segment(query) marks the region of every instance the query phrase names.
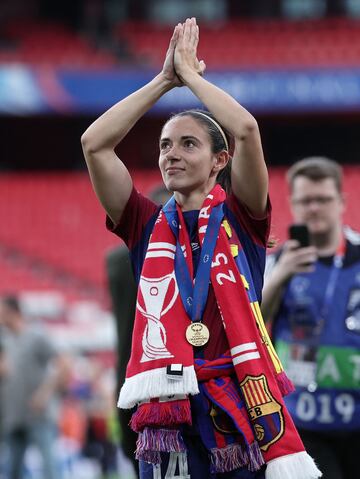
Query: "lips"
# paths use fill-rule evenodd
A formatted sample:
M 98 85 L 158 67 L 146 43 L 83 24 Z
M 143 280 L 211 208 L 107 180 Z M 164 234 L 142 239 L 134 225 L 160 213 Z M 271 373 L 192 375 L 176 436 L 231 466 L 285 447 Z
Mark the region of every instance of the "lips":
M 184 171 L 184 168 L 174 167 L 170 167 L 165 170 L 167 174 L 176 174 L 176 173 Z

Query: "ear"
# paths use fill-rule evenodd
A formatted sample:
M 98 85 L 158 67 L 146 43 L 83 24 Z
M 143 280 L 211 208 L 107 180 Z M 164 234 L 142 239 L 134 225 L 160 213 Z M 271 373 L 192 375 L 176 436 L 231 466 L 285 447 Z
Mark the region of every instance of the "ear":
M 225 168 L 230 158 L 229 154 L 226 150 L 222 150 L 222 151 L 216 154 L 215 157 L 215 162 L 213 168 L 213 172 L 217 174 L 219 171 Z

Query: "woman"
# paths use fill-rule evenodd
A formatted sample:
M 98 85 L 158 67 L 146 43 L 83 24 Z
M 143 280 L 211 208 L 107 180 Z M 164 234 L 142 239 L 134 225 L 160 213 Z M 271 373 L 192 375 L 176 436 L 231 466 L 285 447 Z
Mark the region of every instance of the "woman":
M 83 149 L 94 188 L 108 215 L 108 227 L 124 239 L 130 249 L 139 287 L 131 357 L 119 400 L 119 407 L 137 407 L 130 424 L 139 434 L 136 453 L 140 461 L 140 478 L 182 477 L 267 478 L 317 478 L 321 474 L 305 451 L 282 401 L 282 393 L 290 391 L 290 386 L 266 334 L 256 298 L 260 296 L 264 261 L 270 221 L 270 208 L 268 202 L 268 177 L 256 120 L 229 95 L 203 78 L 205 63 L 197 61 L 198 27 L 193 17 L 175 27 L 161 72 L 149 83 L 111 108 L 92 124 L 82 137 Z M 178 86 L 187 86 L 209 111 L 192 110 L 173 116 L 163 127 L 160 138 L 159 165 L 166 188 L 174 194 L 160 211 L 154 204 L 137 193 L 127 169 L 114 152 L 116 146 L 133 126 L 163 94 Z M 228 197 L 217 181 L 230 164 L 230 135 L 234 144 L 231 165 L 231 192 Z

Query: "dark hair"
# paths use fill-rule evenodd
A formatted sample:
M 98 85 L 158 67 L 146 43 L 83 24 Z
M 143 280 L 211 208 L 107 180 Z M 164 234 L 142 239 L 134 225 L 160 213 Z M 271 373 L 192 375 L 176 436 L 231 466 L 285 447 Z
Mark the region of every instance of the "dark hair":
M 1 300 L 6 306 L 8 308 L 12 311 L 18 313 L 22 312 L 21 311 L 20 304 L 18 299 L 15 295 L 11 294 L 4 296 L 1 299 Z
M 175 118 L 189 116 L 193 118 L 205 127 L 210 137 L 212 152 L 216 154 L 224 150 L 228 151 L 232 149 L 233 139 L 229 132 L 219 123 L 212 113 L 201 109 L 190 109 L 171 115 L 167 122 Z M 222 169 L 218 174 L 217 181 L 224 189 L 228 194 L 231 189 L 231 157 L 225 168 Z M 227 146 L 224 140 L 221 129 L 227 140 Z M 219 127 L 216 126 L 217 123 Z
M 295 177 L 303 176 L 313 181 L 320 181 L 327 178 L 333 179 L 336 187 L 340 193 L 342 189 L 342 167 L 335 161 L 325 157 L 308 157 L 294 163 L 289 169 L 287 173 L 287 180 L 291 189 L 293 188 Z
M 186 116 L 190 116 L 205 126 L 211 139 L 212 153 L 218 153 L 223 150 L 228 150 L 223 137 L 221 129 L 225 135 L 225 136 L 229 146 L 232 139 L 230 135 L 217 120 L 212 113 L 201 109 L 190 109 L 174 114 L 170 117 L 168 121 L 172 120 L 174 118 Z M 216 125 L 217 124 L 220 126 L 220 130 Z M 217 123 L 215 125 L 213 122 L 213 121 Z

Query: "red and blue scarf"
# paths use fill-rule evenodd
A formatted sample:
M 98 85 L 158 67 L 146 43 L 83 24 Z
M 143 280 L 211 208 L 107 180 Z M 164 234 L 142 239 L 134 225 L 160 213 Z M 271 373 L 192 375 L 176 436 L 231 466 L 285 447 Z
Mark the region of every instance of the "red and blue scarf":
M 203 261 L 211 261 L 209 274 L 223 322 L 230 349 L 229 353 L 215 361 L 203 363 L 199 360 L 194 361 L 193 347 L 186 341 L 185 332 L 191 321 L 188 311 L 193 298 L 178 294 L 182 287 L 176 270 L 180 253 L 183 257 L 189 274 L 193 279 L 193 270 L 191 246 L 181 208 L 173 201 L 173 210 L 160 211 L 149 241 L 139 285 L 131 358 L 127 368 L 126 380 L 121 390 L 118 405 L 123 408 L 138 407 L 131 421 L 132 428 L 139 433 L 137 457 L 152 463 L 160 463 L 160 452 L 186 452 L 180 433 L 181 425 L 191 424 L 190 396 L 207 398 L 211 421 L 222 411 L 230 418 L 235 427 L 235 444 L 223 444 L 215 426 L 213 435 L 201 435 L 211 455 L 214 470 L 222 472 L 244 466 L 256 471 L 265 462 L 267 466 L 266 477 L 280 479 L 289 477 L 307 479 L 320 477 L 320 473 L 306 452 L 283 401 L 283 395 L 291 391 L 292 387 L 283 370 L 263 323 L 246 257 L 236 234 L 224 217 L 216 233 L 213 252 Z M 210 226 L 214 213 L 218 212 L 225 199 L 225 193 L 217 184 L 206 198 L 199 213 L 198 228 L 200 243 L 203 248 L 209 234 L 215 235 Z M 294 474 L 299 469 L 302 475 Z

